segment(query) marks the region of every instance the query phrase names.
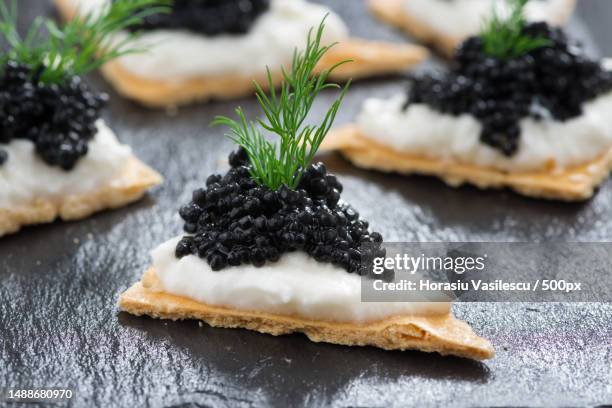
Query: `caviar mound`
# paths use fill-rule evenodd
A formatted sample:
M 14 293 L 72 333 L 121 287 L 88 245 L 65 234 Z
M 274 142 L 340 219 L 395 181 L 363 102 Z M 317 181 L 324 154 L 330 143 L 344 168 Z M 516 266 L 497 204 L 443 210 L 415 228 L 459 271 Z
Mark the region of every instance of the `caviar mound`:
M 270 0 L 174 0 L 172 7 L 172 12 L 165 14 L 157 14 L 145 17 L 142 24 L 131 26 L 131 30 L 143 30 L 148 31 L 161 29 L 178 30 L 188 30 L 195 33 L 210 36 L 225 34 L 244 34 L 248 32 L 259 16 L 268 10 L 270 6 Z
M 447 73 L 437 73 L 411 78 L 406 106 L 417 103 L 425 104 L 442 113 L 453 115 L 471 114 L 482 124 L 481 142 L 494 148 L 509 157 L 515 154 L 519 148 L 521 119 L 529 117 L 539 120 L 546 118 L 564 121 L 580 116 L 583 111 L 583 104 L 612 90 L 612 74 L 602 68 L 599 62 L 587 58 L 578 44 L 569 41 L 562 29 L 550 27 L 547 23 L 539 22 L 526 25 L 522 31 L 530 37 L 547 39 L 548 44 L 514 58 L 496 59 L 485 54 L 483 40 L 477 36 L 468 38 L 455 52 L 452 69 Z
M 87 154 L 89 141 L 97 134 L 96 122 L 99 118 L 101 109 L 106 105 L 107 95 L 94 93 L 79 77 L 72 77 L 60 85 L 55 84 L 47 85 L 40 82 L 38 76 L 39 74 L 27 66 L 8 62 L 2 71 L 0 81 L 0 165 L 10 159 L 6 151 L 1 148 L 2 144 L 7 144 L 16 138 L 30 140 L 35 146 L 35 151 L 45 163 L 51 166 L 57 166 L 65 170 L 72 170 L 80 158 Z
M 363 256 L 382 256 L 382 237 L 378 232 L 368 232 L 368 225 L 351 206 L 340 201 L 342 186 L 334 175 L 329 174 L 322 163 L 310 165 L 302 177 L 298 189 L 292 190 L 284 185 L 276 191 L 257 184 L 250 175 L 247 154 L 242 148 L 230 155 L 231 168 L 224 176 L 212 175 L 207 179 L 206 188 L 195 190 L 191 201 L 178 211 L 185 222 L 184 229 L 189 235 L 184 236 L 176 246 L 176 256 L 180 258 L 192 254 L 206 260 L 214 271 L 243 264 L 262 266 L 268 261 L 274 262 L 279 260 L 282 254 L 297 250 L 303 250 L 320 262 L 328 262 L 343 268 L 349 272 L 366 273 L 361 264 Z

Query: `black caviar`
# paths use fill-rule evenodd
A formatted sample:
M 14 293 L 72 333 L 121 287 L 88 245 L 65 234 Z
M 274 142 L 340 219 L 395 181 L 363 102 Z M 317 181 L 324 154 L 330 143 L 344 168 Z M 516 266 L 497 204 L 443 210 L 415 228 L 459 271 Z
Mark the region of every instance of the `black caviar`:
M 248 32 L 259 16 L 268 10 L 270 6 L 270 0 L 174 0 L 171 13 L 157 14 L 145 17 L 142 24 L 131 27 L 132 30 L 184 29 L 200 34 L 211 36 L 223 34 L 244 34 Z
M 206 182 L 207 187 L 193 191 L 192 201 L 180 209 L 180 216 L 185 220 L 184 229 L 189 235 L 183 237 L 176 247 L 176 257 L 181 258 L 192 253 L 206 260 L 214 271 L 243 264 L 263 266 L 266 261 L 275 262 L 286 252 L 303 250 L 320 262 L 328 262 L 344 268 L 349 272 L 366 273 L 362 266 L 362 256 L 385 256 L 381 247 L 382 237 L 378 232 L 369 232 L 367 221 L 361 220 L 357 211 L 347 204 L 340 201 L 342 186 L 334 175 L 327 173 L 325 166 L 321 163 L 310 165 L 302 177 L 298 189 L 293 190 L 284 185 L 276 191 L 256 184 L 250 175 L 247 154 L 242 148 L 230 155 L 231 169 L 224 175 L 211 175 Z
M 612 74 L 602 68 L 599 62 L 587 58 L 578 44 L 570 42 L 564 32 L 545 23 L 531 23 L 524 27 L 524 34 L 550 40 L 548 45 L 511 59 L 497 59 L 487 56 L 483 51 L 483 43 L 480 37 L 470 37 L 457 50 L 450 73 L 436 73 L 411 79 L 406 107 L 414 103 L 423 103 L 440 112 L 453 115 L 468 113 L 476 117 L 482 125 L 481 141 L 508 156 L 515 154 L 519 147 L 520 131 L 519 121 L 527 116 L 537 119 L 551 117 L 562 122 L 581 115 L 584 103 L 612 90 Z
M 97 134 L 96 121 L 100 116 L 100 110 L 106 104 L 107 96 L 95 93 L 78 77 L 71 77 L 61 84 L 41 84 L 38 73 L 26 66 L 8 62 L 3 68 L 0 75 L 0 166 L 10 158 L 1 146 L 15 139 L 25 139 L 34 142 L 36 152 L 47 164 L 69 170 L 73 168 L 81 157 L 87 154 L 89 141 Z

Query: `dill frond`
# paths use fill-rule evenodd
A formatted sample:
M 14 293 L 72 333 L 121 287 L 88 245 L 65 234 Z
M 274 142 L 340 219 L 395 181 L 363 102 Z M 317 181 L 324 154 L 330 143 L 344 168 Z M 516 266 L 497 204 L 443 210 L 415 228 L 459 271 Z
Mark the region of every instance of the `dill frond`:
M 222 116 L 217 117 L 212 124 L 227 126 L 231 132 L 227 136 L 247 151 L 251 165 L 251 176 L 259 184 L 275 190 L 284 184 L 293 190 L 297 187 L 302 176 L 331 127 L 350 84 L 349 82 L 342 88 L 339 85 L 327 82 L 330 73 L 349 60 L 339 63 L 327 70 L 314 74 L 315 68 L 324 55 L 334 44 L 327 46 L 321 46 L 322 37 L 325 27 L 325 18 L 320 24 L 314 35 L 312 28 L 309 33 L 306 47 L 304 51 L 295 50 L 290 71 L 282 69 L 283 80 L 279 90 L 275 89 L 271 71 L 267 68 L 269 96 L 260 84 L 255 82 L 257 99 L 263 110 L 265 118 L 255 121 L 248 121 L 240 107 L 235 110 L 238 120 Z M 342 89 L 339 97 L 333 103 L 318 126 L 304 124 L 316 98 L 322 90 L 330 88 Z M 267 131 L 278 137 L 278 143 L 267 140 L 261 130 Z
M 39 81 L 46 84 L 60 83 L 70 76 L 81 75 L 96 69 L 108 61 L 127 54 L 142 51 L 142 49 L 131 46 L 139 33 L 126 33 L 124 39 L 118 40 L 114 34 L 130 26 L 140 24 L 145 17 L 152 14 L 168 12 L 172 0 L 119 0 L 111 2 L 100 11 L 75 18 L 60 28 L 53 20 L 46 17 L 37 17 L 24 37 L 17 32 L 17 0 L 12 0 L 8 6 L 5 2 L 0 2 L 0 35 L 8 45 L 8 50 L 0 59 L 2 66 L 11 61 L 30 66 L 39 77 Z
M 524 14 L 524 9 L 529 0 L 509 0 L 511 11 L 507 18 L 501 16 L 494 6 L 492 17 L 485 23 L 480 35 L 483 41 L 484 48 L 483 49 L 485 54 L 498 59 L 511 59 L 525 54 L 535 49 L 550 45 L 550 40 L 543 38 L 531 37 L 523 33 L 526 22 Z

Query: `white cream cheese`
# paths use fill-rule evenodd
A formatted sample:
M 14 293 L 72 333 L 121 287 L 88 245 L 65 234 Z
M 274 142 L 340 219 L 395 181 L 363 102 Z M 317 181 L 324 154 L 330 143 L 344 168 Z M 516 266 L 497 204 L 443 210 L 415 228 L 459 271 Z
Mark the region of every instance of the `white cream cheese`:
M 37 198 L 50 199 L 60 198 L 67 195 L 83 193 L 95 190 L 100 186 L 108 183 L 122 171 L 132 153 L 130 148 L 119 143 L 111 129 L 106 126 L 100 119 L 97 123 L 98 132 L 88 145 L 88 153 L 80 159 L 74 169 L 70 171 L 65 171 L 57 167 L 46 164 L 36 153 L 34 144 L 28 140 L 16 139 L 7 144 L 0 144 L 0 147 L 8 152 L 8 159 L 0 168 L 0 208 L 9 208 L 30 202 Z
M 309 29 L 317 27 L 327 13 L 324 43 L 343 41 L 348 37 L 348 30 L 340 18 L 326 7 L 301 0 L 272 0 L 270 9 L 259 17 L 249 32 L 244 35 L 222 35 L 209 37 L 184 30 L 160 30 L 144 32 L 135 45 L 148 50 L 142 53 L 126 55 L 118 60 L 125 69 L 140 77 L 156 80 L 179 80 L 189 77 L 208 75 L 232 74 L 250 76 L 264 72 L 266 66 L 276 67 L 290 63 L 295 48 L 305 44 Z M 110 0 L 70 0 L 85 13 L 97 11 Z M 120 34 L 118 40 L 125 34 Z
M 455 0 L 451 1 L 441 0 L 403 0 L 404 10 L 412 16 L 438 31 L 454 38 L 460 39 L 476 33 L 482 27 L 484 19 L 491 16 L 494 4 L 502 14 L 509 9 L 507 0 Z M 559 21 L 568 10 L 569 4 L 568 0 L 532 0 L 526 5 L 525 14 L 530 21 Z
M 322 320 L 359 323 L 378 320 L 395 315 L 430 315 L 449 314 L 451 305 L 447 302 L 361 302 L 361 277 L 330 264 L 320 263 L 303 253 L 296 252 L 283 255 L 278 262 L 266 264 L 262 269 L 249 265 L 227 268 L 217 272 L 211 270 L 207 262 L 196 256 L 190 255 L 179 260 L 175 256 L 175 248 L 180 238 L 173 238 L 152 251 L 153 265 L 165 292 L 190 298 L 206 304 L 221 306 Z
M 601 96 L 583 106 L 583 115 L 564 122 L 548 119 L 537 121 L 531 118 L 525 118 L 520 123 L 521 132 L 518 152 L 509 158 L 505 156 L 497 150 L 480 142 L 481 124 L 472 116 L 468 114 L 457 116 L 440 113 L 423 104 L 411 104 L 406 111 L 401 110 L 406 97 L 399 95 L 388 100 L 374 99 L 366 100 L 358 117 L 358 129 L 370 139 L 399 151 L 426 157 L 495 168 L 507 171 L 522 171 L 537 170 L 554 163 L 558 169 L 584 163 L 599 156 L 612 147 L 612 122 L 609 118 L 612 113 L 612 92 Z

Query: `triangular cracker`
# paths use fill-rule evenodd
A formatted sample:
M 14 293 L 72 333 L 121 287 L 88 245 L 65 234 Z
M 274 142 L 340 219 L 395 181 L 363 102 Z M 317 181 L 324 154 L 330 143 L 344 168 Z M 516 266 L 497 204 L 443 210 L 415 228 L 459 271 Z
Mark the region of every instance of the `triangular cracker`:
M 552 170 L 533 172 L 507 173 L 500 170 L 418 156 L 400 152 L 371 140 L 361 133 L 356 126 L 350 125 L 330 132 L 320 150 L 338 150 L 348 159 L 359 167 L 387 172 L 394 172 L 406 174 L 419 174 L 437 176 L 453 187 L 468 183 L 483 189 L 490 188 L 510 188 L 519 193 L 532 197 L 570 201 L 586 200 L 592 196 L 596 188 L 609 174 L 612 164 L 612 149 L 596 159 L 584 164 L 559 171 Z
M 358 324 L 311 320 L 293 316 L 286 316 L 262 312 L 241 310 L 204 304 L 184 297 L 164 293 L 154 269 L 149 269 L 144 275 L 141 281 L 135 284 L 120 296 L 119 303 L 120 310 L 136 315 L 147 315 L 155 318 L 176 320 L 191 319 L 203 320 L 213 327 L 243 328 L 273 335 L 281 335 L 296 332 L 304 333 L 310 340 L 352 346 L 373 346 L 389 350 L 418 350 L 481 360 L 493 357 L 494 351 L 490 343 L 486 340 L 477 336 L 467 324 L 454 318 L 451 314 L 431 317 L 409 316 L 399 316 L 367 324 Z
M 167 107 L 214 99 L 230 99 L 254 94 L 253 80 L 257 80 L 262 85 L 267 83 L 267 78 L 264 70 L 256 77 L 230 74 L 184 78 L 170 78 L 164 81 L 139 77 L 126 70 L 119 61 L 113 61 L 103 67 L 102 72 L 121 95 L 151 107 Z M 409 44 L 398 44 L 352 39 L 335 45 L 324 57 L 317 70 L 328 69 L 340 62 L 349 59 L 354 60 L 349 64 L 344 65 L 333 72 L 331 79 L 342 81 L 377 75 L 399 73 L 425 60 L 429 54 L 427 50 L 421 47 Z M 61 14 L 66 19 L 74 18 L 77 11 L 68 0 L 54 0 Z M 276 71 L 273 76 L 276 83 L 280 83 L 282 76 Z
M 131 157 L 121 175 L 106 185 L 94 191 L 80 194 L 64 196 L 56 199 L 39 199 L 32 202 L 24 203 L 12 208 L 0 208 L 0 237 L 7 234 L 16 232 L 22 227 L 28 225 L 52 222 L 57 218 L 64 220 L 75 220 L 85 218 L 96 212 L 106 209 L 111 209 L 124 206 L 141 198 L 149 188 L 162 183 L 162 177 L 155 171 L 143 163 L 135 157 Z

